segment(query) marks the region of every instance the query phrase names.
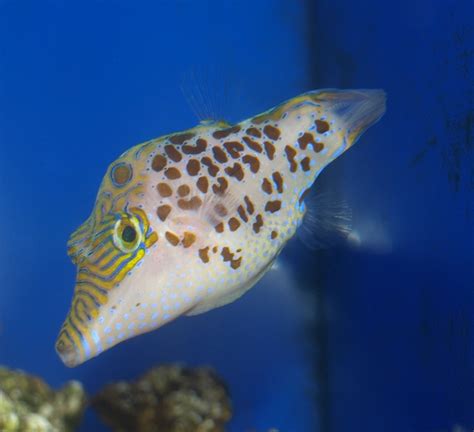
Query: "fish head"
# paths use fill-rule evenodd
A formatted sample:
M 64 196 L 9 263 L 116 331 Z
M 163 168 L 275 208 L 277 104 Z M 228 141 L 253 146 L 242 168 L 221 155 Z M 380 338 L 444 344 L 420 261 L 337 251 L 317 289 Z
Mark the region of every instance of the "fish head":
M 142 176 L 133 175 L 132 164 L 121 158 L 110 166 L 101 185 L 92 214 L 71 236 L 68 242 L 68 254 L 78 270 L 71 307 L 56 342 L 56 351 L 67 366 L 73 367 L 78 365 L 125 339 L 150 330 L 149 326 L 153 323 L 153 327 L 159 326 L 161 317 L 155 316 L 153 312 L 140 322 L 144 296 L 142 292 L 156 284 L 156 275 L 161 267 L 167 267 L 160 260 L 160 254 L 158 248 L 158 233 L 150 223 L 151 215 L 146 212 L 146 198 L 144 193 L 146 182 Z

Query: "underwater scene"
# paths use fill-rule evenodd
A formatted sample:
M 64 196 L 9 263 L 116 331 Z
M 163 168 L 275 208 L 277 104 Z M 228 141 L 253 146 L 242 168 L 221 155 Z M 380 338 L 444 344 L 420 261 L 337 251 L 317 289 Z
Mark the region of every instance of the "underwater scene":
M 0 183 L 2 235 L 0 249 L 0 432 L 314 432 L 474 432 L 474 3 L 470 0 L 395 2 L 332 0 L 81 0 L 0 0 Z

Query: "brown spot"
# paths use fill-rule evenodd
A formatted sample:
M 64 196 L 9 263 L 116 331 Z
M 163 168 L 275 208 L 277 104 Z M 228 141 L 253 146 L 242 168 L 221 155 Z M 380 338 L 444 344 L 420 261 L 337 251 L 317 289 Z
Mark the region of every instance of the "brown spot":
M 202 249 L 199 249 L 198 254 L 199 252 L 199 256 L 203 263 L 208 263 L 209 261 L 209 257 L 208 253 L 209 251 L 209 247 L 206 247 Z
M 247 211 L 250 215 L 253 214 L 254 210 L 254 205 L 252 201 L 247 197 L 249 196 L 245 196 L 244 199 L 246 205 Z
M 196 176 L 199 172 L 201 167 L 200 162 L 196 159 L 190 159 L 187 163 L 186 167 L 187 171 L 190 176 Z
M 177 168 L 171 167 L 172 168 L 168 168 L 165 172 L 165 175 L 167 178 L 172 180 L 177 179 L 181 177 L 181 173 Z
M 272 178 L 277 188 L 277 190 L 279 193 L 283 193 L 283 179 L 280 173 L 277 171 L 272 174 Z
M 228 184 L 227 180 L 223 177 L 219 177 L 218 179 L 217 177 L 217 183 L 218 181 L 219 185 L 214 184 L 212 187 L 214 193 L 218 195 L 223 195 L 225 192 L 228 186 Z
M 229 128 L 219 130 L 214 132 L 213 135 L 214 138 L 219 139 L 225 138 L 230 135 L 230 134 L 239 132 L 241 128 L 239 125 L 236 125 Z
M 258 129 L 254 127 L 251 127 L 246 130 L 246 132 L 247 134 L 254 137 L 260 138 L 262 135 L 259 129 Z
M 219 203 L 214 206 L 214 209 L 217 215 L 221 217 L 225 217 L 228 213 L 228 211 L 226 207 L 223 204 Z
M 207 193 L 209 185 L 209 183 L 207 177 L 203 176 L 200 176 L 196 184 L 198 189 L 202 192 L 205 193 Z
M 214 253 L 217 253 L 218 249 L 217 245 L 216 247 L 215 245 L 212 249 L 213 254 Z
M 256 217 L 256 221 L 253 225 L 253 230 L 255 233 L 259 233 L 260 230 L 263 225 L 263 219 L 261 215 L 259 213 Z
M 298 139 L 299 146 L 302 150 L 306 150 L 308 144 L 312 144 L 314 148 L 314 138 L 312 134 L 308 132 L 306 132 L 299 138 Z
M 215 228 L 216 232 L 221 233 L 224 231 L 224 224 L 221 222 L 216 225 L 215 224 Z
M 234 177 L 239 181 L 241 181 L 244 177 L 244 171 L 242 170 L 242 166 L 238 163 L 233 163 L 235 164 L 231 167 L 227 167 L 226 166 L 225 171 L 229 176 Z
M 182 147 L 182 151 L 186 154 L 192 154 L 194 155 L 199 154 L 205 151 L 207 147 L 207 141 L 199 137 L 196 141 L 196 146 L 188 145 L 187 144 Z
M 280 200 L 277 200 L 273 201 L 268 201 L 265 206 L 265 211 L 267 211 L 273 213 L 280 210 L 281 208 L 281 202 Z
M 153 170 L 158 172 L 160 171 L 166 166 L 167 162 L 166 157 L 162 156 L 164 155 L 159 154 L 154 157 L 151 165 Z
M 237 258 L 239 259 L 234 259 L 234 253 L 230 252 L 230 250 L 227 246 L 222 249 L 221 256 L 223 257 L 223 261 L 226 262 L 230 262 L 232 268 L 235 269 L 239 268 L 241 264 L 242 258 L 242 257 Z
M 171 206 L 169 205 L 161 205 L 163 206 L 159 206 L 157 210 L 157 214 L 159 218 L 161 221 L 165 221 L 171 211 Z
M 242 205 L 239 205 L 237 209 L 237 211 L 240 217 L 244 222 L 248 222 L 248 218 L 246 214 L 245 210 Z
M 179 134 L 173 135 L 168 138 L 171 143 L 174 144 L 182 144 L 186 141 L 191 139 L 196 135 L 193 133 L 183 133 Z
M 157 189 L 159 193 L 162 197 L 168 197 L 172 195 L 172 188 L 166 183 L 160 183 L 157 185 Z
M 215 177 L 219 171 L 219 167 L 213 163 L 212 159 L 206 156 L 201 159 L 201 161 L 208 169 L 208 173 L 213 177 Z
M 272 194 L 273 190 L 271 182 L 266 178 L 264 178 L 261 186 L 263 191 L 268 194 Z
M 315 142 L 314 137 L 312 134 L 307 132 L 308 133 L 303 134 L 298 140 L 299 145 L 302 150 L 306 150 L 307 146 L 310 144 L 312 145 L 313 149 L 316 153 L 321 151 L 324 147 L 324 144 L 317 142 Z
M 329 124 L 327 121 L 321 120 L 316 120 L 315 122 L 317 130 L 317 132 L 321 134 L 326 132 L 330 129 Z
M 190 199 L 186 200 L 187 199 L 182 198 L 178 200 L 178 205 L 181 209 L 186 210 L 197 210 L 202 204 L 202 200 L 198 197 L 195 196 Z
M 243 140 L 249 148 L 255 151 L 260 153 L 262 152 L 262 148 L 260 144 L 249 137 L 244 135 Z
M 180 241 L 178 236 L 175 234 L 171 232 L 167 231 L 165 234 L 165 236 L 169 243 L 173 245 L 173 246 L 177 246 L 179 242 Z
M 127 164 L 121 163 L 123 164 L 119 164 L 112 168 L 112 176 L 114 183 L 118 186 L 122 186 L 126 184 L 131 180 L 132 176 L 132 169 L 130 165 L 131 164 Z
M 299 199 L 299 204 L 303 204 L 302 203 L 306 197 L 309 193 L 310 192 L 310 188 L 309 188 L 305 190 L 302 194 Z
M 212 150 L 213 152 L 214 158 L 220 163 L 224 163 L 228 161 L 228 157 L 227 156 L 220 146 L 214 146 Z
M 240 224 L 239 220 L 234 217 L 231 217 L 228 222 L 229 227 L 232 232 L 237 230 L 240 226 Z
M 275 148 L 274 145 L 267 141 L 265 141 L 264 144 L 266 154 L 269 159 L 269 160 L 273 160 L 275 152 Z
M 240 267 L 242 259 L 242 257 L 237 258 L 239 259 L 235 259 L 231 261 L 231 267 L 234 269 L 236 269 Z
M 272 140 L 277 140 L 280 136 L 280 131 L 279 129 L 275 127 L 270 125 L 266 125 L 263 130 L 263 131 L 266 136 Z
M 182 197 L 187 196 L 190 192 L 190 187 L 187 185 L 180 185 L 177 191 L 179 196 Z
M 229 141 L 224 143 L 225 148 L 232 158 L 236 159 L 240 157 L 240 152 L 244 150 L 244 147 L 240 142 L 236 141 Z
M 324 144 L 320 142 L 316 142 L 314 146 L 312 147 L 314 147 L 314 151 L 317 153 L 323 150 L 324 146 Z
M 278 235 L 277 231 L 272 231 L 271 234 L 271 239 L 275 239 Z
M 243 162 L 247 164 L 249 164 L 251 172 L 253 173 L 257 173 L 260 167 L 260 162 L 258 158 L 254 156 L 248 155 L 244 155 L 244 156 L 242 159 Z
M 184 248 L 187 248 L 191 246 L 196 240 L 196 236 L 194 233 L 188 232 L 184 232 L 184 236 L 182 241 Z
M 310 170 L 310 163 L 311 159 L 309 157 L 305 157 L 300 163 L 301 166 L 303 170 L 304 171 L 306 172 Z
M 227 247 L 223 247 L 221 254 L 222 258 L 223 256 L 223 261 L 226 262 L 231 261 L 234 255 L 235 254 L 231 253 L 229 248 Z
M 296 151 L 294 148 L 288 145 L 285 147 L 285 151 L 287 159 L 290 164 L 290 170 L 291 172 L 295 172 L 297 169 L 297 164 L 294 158 L 295 158 L 297 152 Z
M 181 161 L 182 157 L 181 153 L 177 150 L 175 146 L 171 145 L 166 145 L 164 148 L 166 153 L 170 159 L 174 161 L 174 162 L 178 162 Z

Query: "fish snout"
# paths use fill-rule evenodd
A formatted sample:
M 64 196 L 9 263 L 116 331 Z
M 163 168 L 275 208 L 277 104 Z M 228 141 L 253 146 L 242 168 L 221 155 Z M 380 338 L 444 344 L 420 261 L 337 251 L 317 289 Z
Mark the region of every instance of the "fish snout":
M 70 367 L 74 367 L 81 363 L 80 353 L 79 353 L 77 348 L 72 342 L 68 340 L 63 336 L 59 336 L 56 342 L 55 347 L 56 351 L 63 362 L 66 366 Z

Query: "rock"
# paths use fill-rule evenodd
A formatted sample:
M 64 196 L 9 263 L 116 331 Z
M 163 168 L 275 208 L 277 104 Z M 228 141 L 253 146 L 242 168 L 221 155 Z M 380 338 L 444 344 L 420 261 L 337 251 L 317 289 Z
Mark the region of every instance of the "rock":
M 67 432 L 75 430 L 82 417 L 86 402 L 86 397 L 82 385 L 76 381 L 69 382 L 61 389 L 57 391 L 52 390 L 44 381 L 39 378 L 20 371 L 14 371 L 0 366 L 0 431 L 5 432 Z
M 106 424 L 110 426 L 116 432 L 149 432 L 159 431 L 174 432 L 221 432 L 232 415 L 231 404 L 227 389 L 211 368 L 188 368 L 177 365 L 168 365 L 154 368 L 137 380 L 132 382 L 121 381 L 106 386 L 92 401 L 92 405 Z

